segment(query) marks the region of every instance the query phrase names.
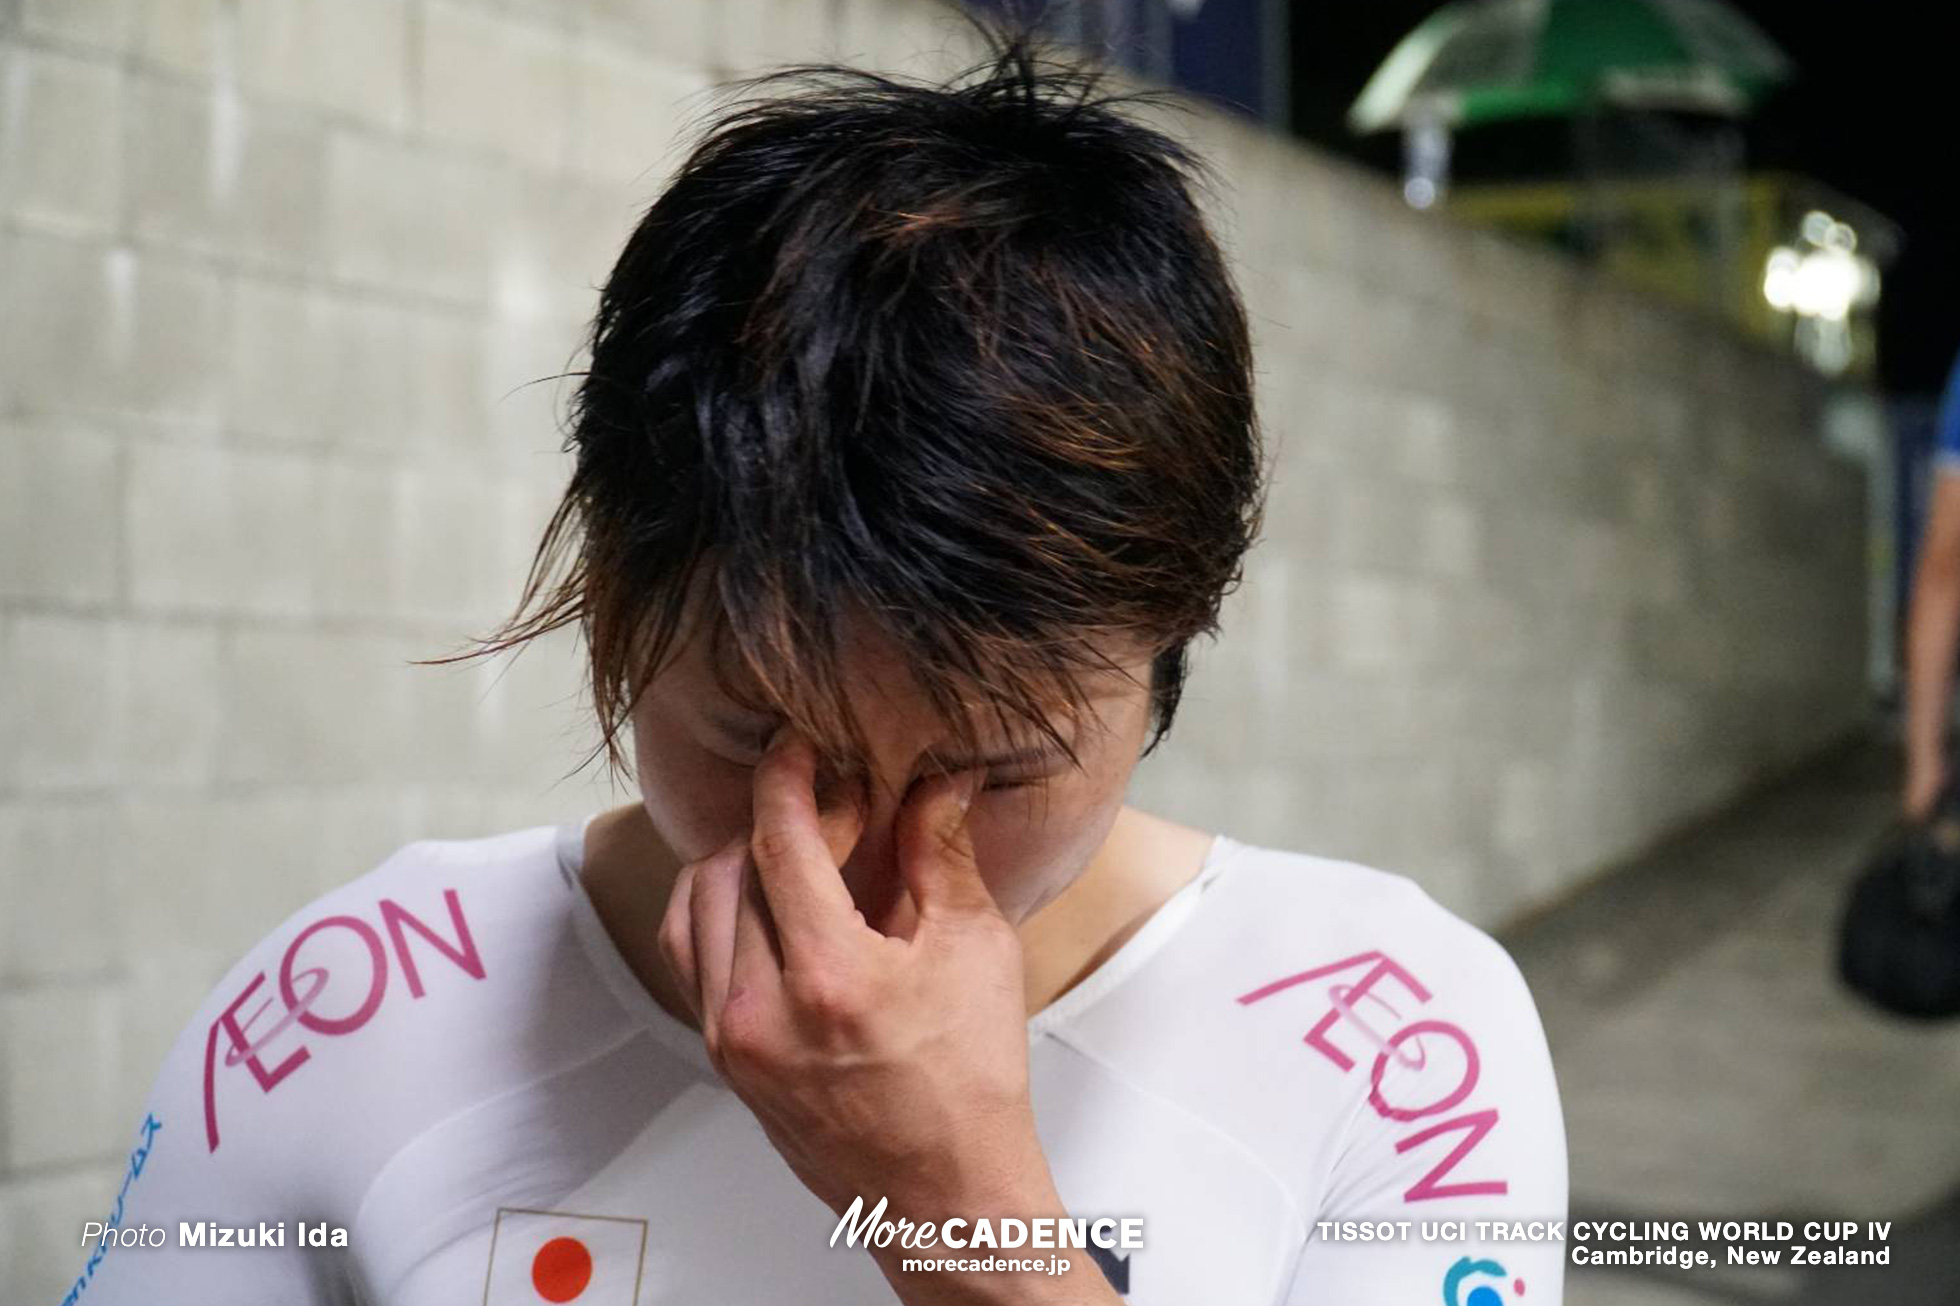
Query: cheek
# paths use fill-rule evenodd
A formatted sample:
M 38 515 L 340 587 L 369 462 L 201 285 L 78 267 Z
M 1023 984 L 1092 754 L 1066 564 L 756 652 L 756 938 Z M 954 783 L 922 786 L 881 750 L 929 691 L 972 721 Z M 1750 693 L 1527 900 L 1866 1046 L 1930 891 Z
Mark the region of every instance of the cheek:
M 981 796 L 984 806 L 972 823 L 976 857 L 1003 915 L 1015 924 L 1025 919 L 1072 884 L 1100 849 L 1121 810 L 1125 789 L 1121 784 L 1053 785 L 1045 805 L 1039 790 L 1015 790 Z
M 635 768 L 642 801 L 656 830 L 674 853 L 689 862 L 716 852 L 749 826 L 752 799 L 751 772 L 737 766 L 692 742 L 682 732 L 661 730 L 656 721 L 635 727 Z

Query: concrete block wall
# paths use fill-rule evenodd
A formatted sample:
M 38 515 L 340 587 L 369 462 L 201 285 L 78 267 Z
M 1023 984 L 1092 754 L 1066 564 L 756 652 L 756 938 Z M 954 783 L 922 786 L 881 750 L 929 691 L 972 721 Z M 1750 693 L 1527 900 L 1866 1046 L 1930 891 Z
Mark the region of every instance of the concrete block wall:
M 0 0 L 0 1297 L 56 1301 L 78 1267 L 77 1229 L 111 1201 L 150 1074 L 199 996 L 243 948 L 296 907 L 413 838 L 476 835 L 564 818 L 625 797 L 573 769 L 595 741 L 579 704 L 578 649 L 562 636 L 495 664 L 416 669 L 506 613 L 567 468 L 556 424 L 584 322 L 612 256 L 670 165 L 676 133 L 714 81 L 780 61 L 825 55 L 931 75 L 971 53 L 934 0 Z M 1220 220 L 1256 320 L 1264 418 L 1277 456 L 1269 525 L 1216 644 L 1202 648 L 1178 729 L 1136 781 L 1139 804 L 1256 841 L 1362 859 L 1415 876 L 1458 912 L 1491 924 L 1833 737 L 1861 711 L 1861 498 L 1855 477 L 1819 451 L 1812 388 L 1788 365 L 1542 256 L 1405 211 L 1385 184 L 1219 117 L 1171 121 L 1215 158 L 1229 184 Z
M 1789 360 L 1732 336 L 1710 321 L 1603 281 L 1556 255 L 1407 208 L 1391 183 L 1231 120 L 1207 116 L 1189 132 L 1226 173 L 1222 224 L 1255 325 L 1262 413 L 1275 462 L 1266 533 L 1226 611 L 1223 637 L 1200 655 L 1174 749 L 1139 773 L 1143 805 L 1248 839 L 1361 860 L 1411 875 L 1461 915 L 1493 928 L 1826 747 L 1865 721 L 1865 507 L 1863 473 L 1822 446 L 1823 387 Z

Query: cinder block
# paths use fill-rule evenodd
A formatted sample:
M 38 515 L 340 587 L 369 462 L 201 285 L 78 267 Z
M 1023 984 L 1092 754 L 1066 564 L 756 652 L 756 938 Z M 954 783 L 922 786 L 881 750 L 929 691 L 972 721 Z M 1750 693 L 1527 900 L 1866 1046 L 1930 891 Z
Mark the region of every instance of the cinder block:
M 649 202 L 671 174 L 716 108 L 707 73 L 591 40 L 579 41 L 570 52 L 573 113 L 572 167 L 623 189 L 635 198 Z
M 205 264 L 150 255 L 127 257 L 118 250 L 105 259 L 112 326 L 128 323 L 127 334 L 117 330 L 115 338 L 121 349 L 112 390 L 125 410 L 203 430 L 214 428 L 222 417 L 222 365 L 229 301 L 227 274 Z M 101 388 L 103 378 L 94 378 L 94 388 Z
M 233 426 L 248 436 L 338 446 L 401 460 L 423 455 L 435 449 L 480 447 L 483 442 L 477 332 L 470 315 L 445 306 L 409 307 L 367 294 L 240 278 L 226 375 Z
M 127 564 L 132 602 L 152 611 L 193 611 L 295 616 L 314 611 L 322 485 L 318 460 L 302 454 L 152 443 L 132 448 L 128 471 Z
M 1331 617 L 1332 661 L 1337 668 L 1357 672 L 1379 672 L 1404 666 L 1434 654 L 1434 631 L 1441 618 L 1440 608 L 1415 580 L 1345 569 L 1331 578 Z
M 789 31 L 776 34 L 773 56 L 767 47 L 755 52 L 755 58 L 783 60 L 810 58 L 801 51 L 816 41 L 822 57 L 834 57 L 853 65 L 932 81 L 942 80 L 980 61 L 984 53 L 952 5 L 911 0 L 838 0 L 834 33 L 825 40 L 816 13 L 805 18 L 793 41 Z M 723 15 L 723 60 L 730 68 L 742 69 L 742 59 L 728 55 L 730 16 Z M 1118 70 L 1112 70 L 1111 89 L 1121 89 L 1135 84 Z M 794 0 L 772 0 L 779 9 L 794 4 Z
M 228 425 L 248 438 L 318 443 L 328 440 L 340 419 L 339 408 L 366 407 L 370 420 L 384 425 L 399 420 L 405 399 L 374 378 L 356 379 L 347 361 L 361 330 L 360 313 L 331 291 L 241 276 L 235 284 L 234 308 L 225 377 Z M 367 328 L 391 345 L 406 346 L 403 332 L 388 330 L 396 311 L 378 305 L 367 316 Z
M 629 187 L 580 175 L 551 174 L 524 171 L 515 175 L 512 207 L 498 235 L 492 310 L 499 322 L 584 322 L 596 312 L 600 292 L 641 214 Z M 579 331 L 573 329 L 557 346 L 561 359 L 576 343 Z
M 565 627 L 534 639 L 520 651 L 482 660 L 481 665 L 491 669 L 490 683 L 481 696 L 480 729 L 488 764 L 502 781 L 520 792 L 556 796 L 575 792 L 573 780 L 562 780 L 599 745 L 600 735 L 584 685 L 586 653 L 573 628 Z M 593 764 L 595 776 L 603 773 L 603 759 Z M 631 759 L 631 744 L 629 736 L 621 741 Z M 418 667 L 417 676 L 429 674 Z M 610 798 L 609 805 L 625 798 Z
M 635 49 L 671 65 L 701 69 L 713 64 L 721 7 L 712 0 L 589 0 L 575 7 L 569 16 L 574 33 L 600 43 Z
M 137 0 L 21 0 L 19 21 L 22 29 L 28 35 L 92 48 L 111 54 L 121 54 L 131 46 L 137 27 Z
M 362 352 L 371 372 L 405 371 L 409 420 L 400 430 L 366 421 L 353 421 L 341 432 L 340 443 L 374 449 L 375 453 L 440 461 L 462 459 L 475 467 L 492 449 L 483 375 L 485 365 L 484 328 L 476 316 L 438 308 L 409 314 L 410 345 L 404 356 L 371 349 Z
M 311 836 L 315 879 L 312 889 L 315 896 L 334 889 L 376 866 L 395 849 L 425 834 L 411 816 L 409 798 L 416 787 L 397 784 L 361 784 L 307 792 L 315 814 Z
M 326 133 L 314 115 L 264 103 L 248 103 L 235 87 L 222 84 L 205 89 L 138 79 L 129 94 L 130 184 L 135 232 L 144 241 L 174 245 L 231 260 L 302 272 L 316 271 L 323 252 L 326 199 Z
M 0 420 L 0 596 L 89 603 L 112 602 L 118 590 L 118 453 L 116 440 L 93 425 L 71 418 Z
M 395 469 L 366 459 L 334 458 L 321 465 L 321 503 L 320 556 L 315 560 L 320 613 L 340 619 L 396 618 L 407 611 L 397 587 L 395 560 L 402 545 Z
M 1469 499 L 1451 494 L 1435 494 L 1414 499 L 1411 505 L 1416 546 L 1416 564 L 1423 572 L 1438 577 L 1458 579 L 1477 575 L 1480 566 L 1481 514 Z
M 488 299 L 493 278 L 491 260 L 494 227 L 511 202 L 507 172 L 491 163 L 397 141 L 350 133 L 334 133 L 328 144 L 329 209 L 328 238 L 330 265 L 335 277 L 396 295 L 415 294 L 479 306 Z
M 398 641 L 377 636 L 320 632 L 316 630 L 246 627 L 230 636 L 228 671 L 231 691 L 221 754 L 224 783 L 257 784 L 376 784 L 405 778 L 401 760 L 408 747 L 404 724 L 411 716 L 407 695 L 412 669 L 402 665 Z
M 406 667 L 403 675 L 410 680 L 408 699 L 412 716 L 407 735 L 411 751 L 404 763 L 414 774 L 440 786 L 479 786 L 498 775 L 500 761 L 485 737 L 491 711 L 486 699 L 496 668 L 491 659 L 481 658 L 443 665 Z M 454 641 L 421 640 L 404 657 L 430 657 L 450 655 Z
M 123 776 L 123 705 L 116 699 L 116 668 L 125 655 L 123 623 L 112 619 L 22 611 L 12 621 L 13 672 L 17 679 L 12 712 L 12 760 L 15 786 L 28 793 L 107 788 Z
M 120 958 L 106 913 L 110 865 L 118 850 L 114 837 L 113 807 L 106 797 L 44 800 L 7 808 L 1 817 L 0 880 L 8 910 L 0 928 L 9 936 L 3 953 L 6 976 L 11 982 L 36 985 L 54 981 L 110 980 Z
M 134 795 L 125 801 L 115 826 L 118 843 L 110 877 L 115 908 L 104 923 L 122 954 L 145 973 L 163 972 L 189 981 L 166 1000 L 124 1003 L 126 1014 L 144 1025 L 153 1044 L 165 1045 L 221 971 L 272 930 L 312 893 L 314 833 L 322 813 L 319 805 L 296 790 L 270 790 L 230 798 Z
M 1483 583 L 1453 589 L 1443 600 L 1447 615 L 1443 622 L 1453 631 L 1459 655 L 1466 660 L 1468 673 L 1514 670 L 1532 658 L 1535 635 L 1532 609 L 1513 591 L 1493 578 L 1493 569 L 1485 565 Z
M 303 104 L 355 117 L 386 128 L 398 129 L 406 125 L 410 77 L 408 55 L 409 12 L 405 0 L 255 0 L 238 8 L 236 71 L 246 89 L 255 96 Z
M 1460 464 L 1471 456 L 1472 429 L 1460 421 L 1447 399 L 1434 392 L 1398 392 L 1386 399 L 1387 417 L 1382 435 L 1383 465 L 1400 476 L 1429 485 L 1454 485 L 1460 480 Z
M 541 474 L 532 479 L 508 479 L 499 486 L 502 524 L 498 559 L 493 570 L 495 611 L 507 612 L 515 608 L 546 529 L 563 496 L 569 476 L 571 457 L 565 456 L 566 475 L 550 479 Z
M 492 574 L 500 555 L 501 509 L 496 482 L 461 474 L 451 467 L 426 470 L 404 469 L 398 482 L 402 548 L 398 560 L 398 583 L 408 615 L 420 623 L 478 622 L 493 610 L 508 578 Z
M 120 700 L 127 714 L 124 765 L 129 775 L 146 787 L 165 787 L 186 790 L 210 784 L 215 775 L 226 689 L 222 679 L 219 640 L 216 631 L 204 623 L 136 621 L 126 628 L 127 659 L 117 672 L 124 682 Z
M 0 94 L 5 96 L 7 112 L 0 116 L 0 214 L 53 231 L 99 236 L 115 229 L 121 192 L 119 123 L 124 79 L 115 65 L 43 49 L 14 46 L 0 48 Z M 55 11 L 37 5 L 35 11 L 48 16 Z
M 21 1300 L 63 1301 L 73 1288 L 86 1259 L 79 1244 L 82 1224 L 88 1219 L 105 1220 L 110 1215 L 127 1166 L 127 1155 L 134 1142 L 134 1121 L 119 1127 L 109 1142 L 120 1154 L 113 1160 L 53 1171 L 22 1174 L 0 1184 L 0 1248 L 13 1247 L 6 1259 L 9 1289 Z
M 1542 512 L 1529 512 L 1515 506 L 1506 512 L 1501 496 L 1493 496 L 1493 511 L 1487 519 L 1483 542 L 1485 573 L 1493 585 L 1520 598 L 1536 598 L 1556 591 L 1557 558 L 1551 553 L 1551 522 Z
M 528 483 L 559 480 L 565 465 L 560 450 L 571 413 L 570 405 L 582 378 L 575 374 L 589 365 L 589 356 L 580 346 L 580 332 L 566 322 L 499 319 L 486 328 L 480 399 L 492 454 L 501 470 Z
M 504 154 L 546 169 L 564 164 L 569 142 L 573 91 L 566 33 L 556 27 L 438 0 L 424 7 L 419 45 L 420 105 L 424 132 L 437 141 Z
M 142 0 L 138 52 L 144 63 L 180 74 L 208 77 L 216 68 L 219 50 L 233 48 L 237 19 L 234 9 L 218 0 Z
M 37 986 L 0 995 L 0 1018 L 10 1056 L 4 1063 L 5 1091 L 0 1097 L 5 1109 L 8 1167 L 15 1170 L 102 1161 L 112 1157 L 124 1123 L 114 1115 L 114 1085 L 122 1069 L 118 1053 L 114 989 L 104 983 Z

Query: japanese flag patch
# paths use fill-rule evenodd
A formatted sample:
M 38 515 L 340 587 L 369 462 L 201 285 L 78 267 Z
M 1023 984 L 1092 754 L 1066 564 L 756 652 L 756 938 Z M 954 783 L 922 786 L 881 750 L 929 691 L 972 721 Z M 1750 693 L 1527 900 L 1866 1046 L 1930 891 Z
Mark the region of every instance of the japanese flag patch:
M 589 1215 L 499 1207 L 493 1232 L 484 1306 L 637 1306 L 647 1234 L 645 1219 Z

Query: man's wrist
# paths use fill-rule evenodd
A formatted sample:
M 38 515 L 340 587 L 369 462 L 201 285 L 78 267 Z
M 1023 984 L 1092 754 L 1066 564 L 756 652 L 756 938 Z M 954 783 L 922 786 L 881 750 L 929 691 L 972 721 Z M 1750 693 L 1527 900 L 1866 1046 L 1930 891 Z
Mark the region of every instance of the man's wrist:
M 872 1248 L 872 1255 L 905 1306 L 1121 1306 L 1121 1301 L 1094 1258 L 1083 1248 L 1035 1246 L 1033 1238 L 1019 1247 L 949 1247 L 942 1236 L 928 1246 Z M 970 1205 L 948 1207 L 924 1216 L 943 1232 L 947 1219 L 963 1219 L 968 1232 L 982 1219 L 997 1228 L 1007 1218 L 1025 1223 L 1032 1231 L 1038 1221 L 1060 1222 L 1071 1218 L 1043 1158 L 1039 1157 L 1038 1173 L 1026 1173 L 1017 1195 L 975 1198 Z M 1038 1269 L 1002 1269 L 946 1268 L 990 1259 L 997 1262 L 1017 1260 L 1042 1266 Z M 909 1260 L 931 1268 L 904 1268 Z
M 981 1248 L 951 1249 L 941 1246 L 918 1249 L 881 1248 L 872 1254 L 904 1306 L 1121 1306 L 1121 1300 L 1092 1256 L 1084 1249 Z M 1038 1264 L 1039 1269 L 970 1268 L 990 1260 L 997 1262 L 1016 1260 Z M 906 1268 L 906 1262 L 917 1259 L 927 1267 Z

